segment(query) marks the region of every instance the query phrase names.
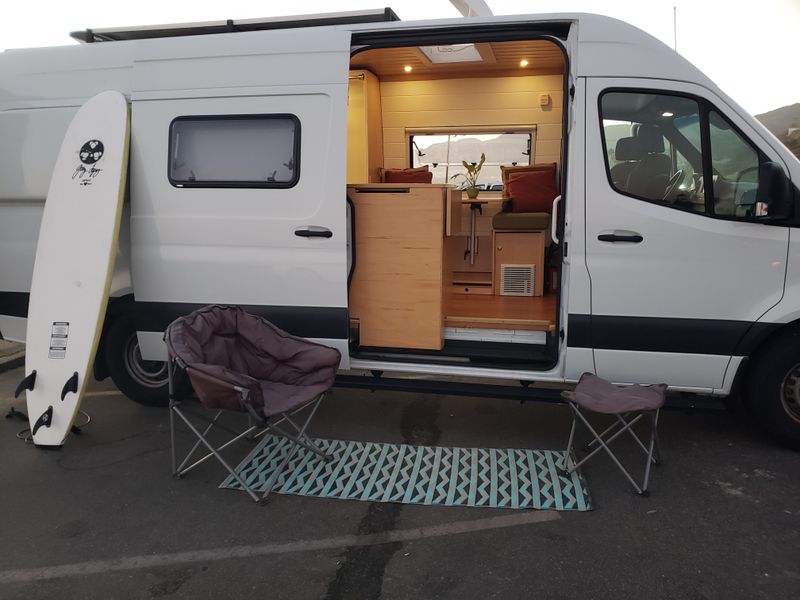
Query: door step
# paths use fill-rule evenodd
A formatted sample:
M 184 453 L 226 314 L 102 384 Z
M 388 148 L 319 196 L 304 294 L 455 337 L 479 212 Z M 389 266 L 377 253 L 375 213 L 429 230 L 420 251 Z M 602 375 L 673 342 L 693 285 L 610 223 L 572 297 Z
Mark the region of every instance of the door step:
M 520 344 L 545 344 L 547 340 L 547 332 L 543 330 L 528 330 L 506 329 L 451 327 L 446 327 L 444 333 L 444 339 L 449 340 L 476 341 L 513 343 Z

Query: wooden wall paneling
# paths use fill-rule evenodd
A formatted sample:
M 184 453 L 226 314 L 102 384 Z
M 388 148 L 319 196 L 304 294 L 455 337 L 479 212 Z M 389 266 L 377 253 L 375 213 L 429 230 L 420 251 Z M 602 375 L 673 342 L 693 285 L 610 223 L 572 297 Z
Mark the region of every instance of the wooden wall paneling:
M 370 50 L 357 54 L 352 61 L 353 68 L 368 69 L 374 72 L 383 80 L 406 77 L 412 77 L 416 79 L 429 79 L 458 76 L 485 77 L 502 73 L 510 76 L 535 73 L 562 73 L 564 67 L 562 51 L 554 44 L 544 40 L 522 40 L 507 42 L 495 42 L 480 44 L 479 53 L 483 56 L 492 57 L 488 60 L 463 63 L 436 64 L 430 62 L 417 47 L 412 47 Z M 530 62 L 527 68 L 520 68 L 519 61 L 524 58 Z M 409 75 L 403 71 L 406 65 L 412 66 L 412 71 Z
M 431 127 L 472 127 L 517 124 L 536 125 L 535 162 L 559 162 L 562 132 L 563 75 L 527 76 L 522 77 L 494 77 L 478 79 L 457 79 L 392 81 L 382 80 L 380 84 L 383 116 L 384 150 L 384 164 L 386 168 L 404 168 L 409 166 L 407 129 Z M 540 93 L 548 93 L 552 101 L 545 107 L 538 106 Z
M 350 71 L 348 98 L 347 183 L 365 183 L 378 182 L 380 178 L 379 171 L 383 166 L 383 132 L 380 84 L 376 76 L 368 71 Z

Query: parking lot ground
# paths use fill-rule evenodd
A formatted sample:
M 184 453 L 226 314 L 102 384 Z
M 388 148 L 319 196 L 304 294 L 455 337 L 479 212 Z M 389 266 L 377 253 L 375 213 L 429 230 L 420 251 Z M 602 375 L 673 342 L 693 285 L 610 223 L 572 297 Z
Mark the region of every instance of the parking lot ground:
M 224 477 L 223 469 L 211 461 L 178 482 L 170 476 L 167 409 L 144 408 L 122 397 L 109 382 L 95 384 L 83 407 L 92 419 L 81 435 L 71 436 L 61 451 L 42 451 L 16 437 L 26 424 L 15 419 L 0 420 L 0 598 L 120 598 L 401 598 L 649 598 L 797 598 L 800 588 L 800 454 L 776 447 L 730 412 L 665 412 L 659 425 L 665 462 L 655 470 L 649 499 L 635 496 L 607 458 L 595 458 L 584 469 L 596 510 L 584 513 L 414 506 L 274 495 L 265 507 L 255 506 L 243 492 L 216 489 Z M 563 448 L 570 425 L 566 407 L 501 400 L 336 389 L 321 407 L 311 433 L 320 437 L 449 446 Z M 23 370 L 19 368 L 0 374 L 0 411 L 26 407 L 11 397 Z M 629 445 L 620 455 L 643 462 Z M 246 444 L 230 455 L 234 463 L 247 452 Z M 184 444 L 191 438 L 183 431 L 178 438 Z

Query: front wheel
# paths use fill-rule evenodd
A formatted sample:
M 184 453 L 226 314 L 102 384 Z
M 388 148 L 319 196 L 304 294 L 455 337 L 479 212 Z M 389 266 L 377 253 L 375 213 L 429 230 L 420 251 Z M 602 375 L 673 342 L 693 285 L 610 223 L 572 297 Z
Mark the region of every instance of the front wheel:
M 772 343 L 754 359 L 750 367 L 746 387 L 746 404 L 748 408 L 764 429 L 780 442 L 795 449 L 800 449 L 800 330 L 793 330 L 786 333 Z
M 140 404 L 148 406 L 168 406 L 168 384 L 167 363 L 160 361 L 149 361 L 142 358 L 135 326 L 133 319 L 128 316 L 121 316 L 114 321 L 107 332 L 105 347 L 105 355 L 110 375 L 114 383 L 124 395 Z

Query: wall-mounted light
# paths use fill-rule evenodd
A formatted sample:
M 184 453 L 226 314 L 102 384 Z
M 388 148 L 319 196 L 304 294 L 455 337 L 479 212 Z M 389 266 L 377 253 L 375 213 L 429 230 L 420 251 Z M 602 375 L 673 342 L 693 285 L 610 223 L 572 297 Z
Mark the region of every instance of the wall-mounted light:
M 529 65 L 529 61 L 526 59 L 522 59 L 519 64 L 522 68 L 526 67 Z
M 410 73 L 412 70 L 412 66 L 408 65 L 406 65 L 404 66 L 404 70 L 406 73 Z

